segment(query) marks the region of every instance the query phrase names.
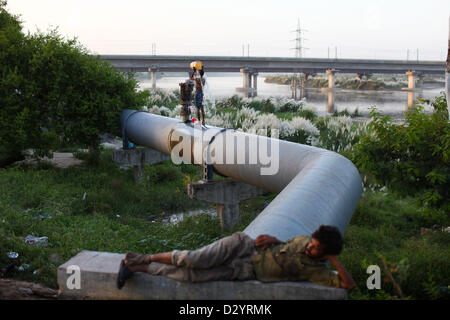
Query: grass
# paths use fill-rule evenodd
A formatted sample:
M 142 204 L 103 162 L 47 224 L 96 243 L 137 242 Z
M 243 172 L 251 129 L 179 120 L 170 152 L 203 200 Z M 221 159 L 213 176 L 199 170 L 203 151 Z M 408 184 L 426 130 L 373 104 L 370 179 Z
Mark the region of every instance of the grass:
M 169 213 L 186 211 L 206 207 L 205 203 L 189 199 L 185 190 L 187 181 L 194 181 L 201 178 L 202 169 L 194 166 L 175 166 L 169 161 L 145 168 L 143 183 L 139 185 L 134 184 L 132 169 L 122 169 L 111 161 L 111 151 L 103 151 L 95 165 L 59 169 L 43 164 L 35 166 L 16 166 L 0 170 L 0 265 L 4 266 L 11 261 L 6 255 L 11 251 L 19 253 L 18 265 L 28 267 L 23 271 L 13 270 L 7 277 L 41 283 L 56 288 L 56 268 L 82 250 L 117 252 L 162 252 L 177 249 L 195 249 L 234 232 L 243 230 L 264 208 L 265 203 L 270 202 L 276 195 L 267 194 L 240 203 L 241 224 L 233 230 L 222 232 L 217 219 L 206 214 L 184 220 L 176 225 L 164 225 L 161 218 Z M 378 191 L 366 191 L 362 198 L 345 235 L 345 249 L 339 258 L 357 282 L 358 289 L 350 293 L 350 299 L 389 299 L 397 295 L 391 283 L 382 283 L 382 290 L 369 291 L 366 287 L 367 265 L 378 264 L 385 275 L 380 257 L 384 257 L 397 271 L 394 276 L 407 297 L 423 299 L 444 297 L 450 278 L 450 234 L 442 232 L 421 234 L 420 227 L 431 227 L 436 224 L 446 226 L 450 224 L 447 214 L 418 206 L 415 198 L 402 198 L 391 193 Z M 49 237 L 49 246 L 45 248 L 33 247 L 24 243 L 23 238 L 30 234 Z
M 430 209 L 426 209 L 419 206 L 415 198 L 401 198 L 387 192 L 365 192 L 353 217 L 345 236 L 345 249 L 341 255 L 341 260 L 358 284 L 358 289 L 350 294 L 350 298 L 368 299 L 375 298 L 391 298 L 397 296 L 390 282 L 382 283 L 382 290 L 367 290 L 366 283 L 368 276 L 365 269 L 370 265 L 379 265 L 382 271 L 382 277 L 386 276 L 381 257 L 385 258 L 396 272 L 393 272 L 395 281 L 400 285 L 406 297 L 420 299 L 428 299 L 433 298 L 426 289 L 431 286 L 435 288 L 449 286 L 450 272 L 448 268 L 450 261 L 450 233 L 444 232 L 432 232 L 422 235 L 420 231 L 422 227 L 430 228 L 434 225 L 449 226 L 449 216 Z M 434 285 L 427 282 L 430 278 L 436 281 Z
M 140 185 L 134 184 L 133 169 L 122 170 L 111 159 L 111 151 L 105 151 L 101 155 L 97 166 L 84 166 L 59 169 L 43 164 L 34 167 L 28 166 L 18 166 L 0 170 L 0 266 L 6 266 L 10 261 L 7 255 L 10 251 L 19 253 L 19 265 L 30 265 L 24 272 L 14 271 L 10 277 L 40 282 L 56 288 L 56 268 L 82 250 L 91 250 L 117 252 L 125 252 L 129 250 L 140 252 L 151 252 L 171 250 L 177 248 L 194 248 L 204 245 L 221 236 L 219 224 L 212 218 L 206 215 L 195 219 L 185 219 L 177 226 L 164 225 L 159 219 L 168 214 L 206 207 L 205 203 L 190 199 L 186 196 L 186 181 L 198 179 L 202 172 L 201 168 L 190 166 L 175 166 L 169 161 L 144 168 L 144 177 L 149 176 L 152 180 L 146 180 Z M 48 237 L 50 245 L 46 248 L 35 248 L 25 244 L 23 238 L 30 234 Z

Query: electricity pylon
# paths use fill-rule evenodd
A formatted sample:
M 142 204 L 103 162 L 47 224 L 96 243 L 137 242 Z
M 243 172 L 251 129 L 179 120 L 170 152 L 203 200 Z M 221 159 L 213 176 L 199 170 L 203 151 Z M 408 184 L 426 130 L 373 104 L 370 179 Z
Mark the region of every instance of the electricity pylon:
M 300 19 L 298 19 L 298 22 L 297 29 L 291 32 L 296 32 L 296 38 L 291 41 L 295 41 L 295 47 L 290 49 L 295 51 L 295 57 L 298 58 L 303 58 L 304 56 L 304 50 L 308 50 L 308 48 L 304 47 L 303 41 L 308 40 L 304 38 L 304 34 L 307 30 L 306 29 L 302 29 L 300 23 Z

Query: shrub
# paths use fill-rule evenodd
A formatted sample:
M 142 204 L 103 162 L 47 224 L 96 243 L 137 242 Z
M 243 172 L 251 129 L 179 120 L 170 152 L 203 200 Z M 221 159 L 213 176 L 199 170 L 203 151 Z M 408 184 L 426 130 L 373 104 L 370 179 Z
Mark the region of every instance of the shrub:
M 145 165 L 143 172 L 143 178 L 149 186 L 160 183 L 183 181 L 183 174 L 181 171 L 181 169 L 167 163 L 161 163 L 154 165 Z
M 317 119 L 317 115 L 315 111 L 304 107 L 301 107 L 297 110 L 296 114 L 301 117 L 311 121 L 313 121 Z
M 432 105 L 434 109 L 433 113 L 426 114 L 423 106 L 418 104 L 415 108 L 407 112 L 404 124 L 395 124 L 390 122 L 390 117 L 381 115 L 374 107 L 371 111 L 370 116 L 372 121 L 368 124 L 369 133 L 362 137 L 359 143 L 355 146 L 351 156 L 352 160 L 361 170 L 374 176 L 381 184 L 392 188 L 402 193 L 412 195 L 419 194 L 423 204 L 448 208 L 448 200 L 450 196 L 450 125 L 448 121 L 448 114 L 446 100 L 443 94 L 433 102 L 422 100 L 421 103 L 427 103 Z
M 58 34 L 57 29 L 47 33 L 23 34 L 18 18 L 9 14 L 5 8 L 6 2 L 0 0 L 0 99 L 2 104 L 0 110 L 0 144 L 5 154 L 1 158 L 17 158 L 25 149 L 34 148 L 34 156 L 50 155 L 50 150 L 56 149 L 61 142 L 68 144 L 77 144 L 90 147 L 91 151 L 99 147 L 101 134 L 107 132 L 115 134 L 120 132 L 118 117 L 123 108 L 140 108 L 148 92 L 137 92 L 137 83 L 133 78 L 128 78 L 97 56 L 92 55 L 74 39 L 66 40 Z

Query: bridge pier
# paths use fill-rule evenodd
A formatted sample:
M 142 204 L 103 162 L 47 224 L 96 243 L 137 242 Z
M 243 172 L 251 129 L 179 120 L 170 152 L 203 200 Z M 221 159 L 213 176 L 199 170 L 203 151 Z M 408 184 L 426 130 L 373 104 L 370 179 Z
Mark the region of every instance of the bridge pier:
M 256 71 L 252 74 L 253 78 L 253 89 L 252 96 L 255 97 L 257 96 L 257 84 L 258 72 Z
M 403 88 L 403 90 L 408 92 L 408 96 L 407 109 L 411 109 L 414 105 L 414 104 L 416 97 L 416 92 L 418 92 L 418 89 L 416 89 L 416 75 L 419 79 L 419 85 L 420 91 L 423 87 L 423 75 L 422 73 L 418 73 L 414 71 L 409 71 L 405 73 L 408 77 L 408 88 Z
M 152 90 L 155 90 L 156 88 L 156 76 L 159 69 L 157 66 L 150 66 L 148 69 L 149 73 L 150 71 L 151 79 L 151 86 Z
M 257 94 L 256 89 L 257 91 L 257 78 L 258 74 L 257 71 L 249 68 L 241 68 L 240 71 L 243 75 L 243 87 L 241 88 L 237 88 L 237 91 L 242 93 L 243 98 L 247 98 L 256 96 Z M 252 79 L 253 81 L 253 88 L 252 85 Z
M 417 88 L 422 89 L 423 89 L 424 79 L 424 74 L 420 73 L 417 76 L 418 80 L 417 84 Z
M 301 100 L 306 97 L 306 92 L 305 88 L 307 79 L 308 78 L 308 74 L 306 73 L 302 73 L 301 76 L 301 80 L 299 90 L 299 99 Z
M 295 100 L 297 100 L 297 83 L 296 74 L 294 73 L 292 78 L 291 85 L 291 98 Z
M 297 72 L 293 74 L 293 76 L 291 84 L 291 98 L 295 100 L 300 100 L 304 98 L 305 96 L 305 89 L 304 91 L 305 84 L 307 77 L 311 75 L 312 74 L 302 73 L 297 73 Z M 297 80 L 297 74 L 299 75 Z
M 247 68 L 243 68 L 240 70 L 243 75 L 243 96 L 244 98 L 248 98 L 249 93 L 248 92 L 250 86 L 249 75 L 250 70 Z
M 416 73 L 411 71 L 406 72 L 406 74 L 408 77 L 408 97 L 407 108 L 410 109 L 414 106 L 415 96 L 415 84 L 416 78 L 415 80 Z
M 415 89 L 416 85 L 415 83 L 416 81 L 415 76 L 416 78 L 417 73 L 413 71 L 410 71 L 406 72 L 406 74 L 408 77 L 408 89 L 412 90 Z
M 249 69 L 245 68 L 243 68 L 239 71 L 243 74 L 243 88 L 245 89 L 249 87 Z
M 338 71 L 333 69 L 329 69 L 325 71 L 327 73 L 329 78 L 328 81 L 328 99 L 327 112 L 331 114 L 334 110 L 335 106 L 335 75 Z
M 418 94 L 417 98 L 423 98 L 424 80 L 424 75 L 423 73 L 419 73 L 417 76 L 418 80 L 417 85 L 416 84 Z

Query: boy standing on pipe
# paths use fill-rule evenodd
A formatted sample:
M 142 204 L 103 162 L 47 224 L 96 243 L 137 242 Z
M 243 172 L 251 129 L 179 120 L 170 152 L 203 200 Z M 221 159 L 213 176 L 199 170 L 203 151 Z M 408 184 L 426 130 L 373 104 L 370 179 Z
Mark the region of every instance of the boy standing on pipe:
M 195 61 L 190 64 L 190 68 L 194 71 L 190 75 L 190 79 L 195 82 L 195 100 L 194 100 L 197 112 L 197 117 L 200 121 L 200 111 L 201 109 L 202 121 L 202 125 L 205 125 L 205 115 L 203 103 L 203 87 L 205 84 L 205 80 L 203 77 L 204 73 L 202 61 Z
M 291 240 L 283 242 L 269 235 L 261 235 L 254 240 L 244 233 L 238 232 L 197 250 L 175 250 L 171 252 L 156 254 L 139 254 L 128 252 L 119 269 L 116 286 L 120 289 L 125 285 L 125 281 L 132 276 L 134 272 L 143 272 L 155 275 L 161 275 L 175 280 L 193 282 L 199 282 L 219 280 L 259 280 L 265 282 L 294 281 L 309 281 L 319 285 L 342 288 L 349 290 L 355 289 L 355 283 L 350 275 L 336 257 L 342 251 L 343 241 L 340 232 L 336 227 L 328 226 L 322 226 L 310 236 L 298 236 Z M 328 259 L 337 272 L 330 270 L 325 263 Z

